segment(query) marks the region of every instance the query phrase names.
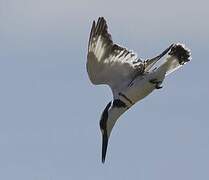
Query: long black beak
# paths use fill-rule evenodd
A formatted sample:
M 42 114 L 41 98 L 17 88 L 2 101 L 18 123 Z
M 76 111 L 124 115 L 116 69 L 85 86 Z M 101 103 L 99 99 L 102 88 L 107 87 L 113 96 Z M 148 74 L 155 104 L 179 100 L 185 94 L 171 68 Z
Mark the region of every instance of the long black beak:
M 154 64 L 166 54 L 167 54 L 170 49 L 175 45 L 173 44 L 172 44 L 160 54 L 157 56 L 153 58 L 149 59 L 146 60 L 146 64 L 145 71 L 149 71 L 151 68 L 151 66 L 152 68 Z
M 102 163 L 106 162 L 105 161 L 107 149 L 108 143 L 108 138 L 107 133 L 103 133 L 102 138 Z

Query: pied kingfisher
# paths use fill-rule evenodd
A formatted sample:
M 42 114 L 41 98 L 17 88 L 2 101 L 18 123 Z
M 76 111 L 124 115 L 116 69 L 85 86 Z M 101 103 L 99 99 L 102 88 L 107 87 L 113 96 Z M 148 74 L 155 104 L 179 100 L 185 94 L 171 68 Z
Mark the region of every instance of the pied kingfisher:
M 112 39 L 107 27 L 106 20 L 102 17 L 100 17 L 97 22 L 93 21 L 88 46 L 87 63 L 86 65 L 89 78 L 92 83 L 96 85 L 103 84 L 109 85 L 113 94 L 113 100 L 108 103 L 101 116 L 100 125 L 102 136 L 102 161 L 104 164 L 106 155 L 109 138 L 113 127 L 120 116 L 138 101 L 150 94 L 153 90 L 162 88 L 161 84 L 166 76 L 188 62 L 191 58 L 190 50 L 180 43 L 172 44 L 158 56 L 143 61 L 134 53 L 125 48 L 113 43 Z M 157 63 L 164 55 L 168 55 L 161 63 Z

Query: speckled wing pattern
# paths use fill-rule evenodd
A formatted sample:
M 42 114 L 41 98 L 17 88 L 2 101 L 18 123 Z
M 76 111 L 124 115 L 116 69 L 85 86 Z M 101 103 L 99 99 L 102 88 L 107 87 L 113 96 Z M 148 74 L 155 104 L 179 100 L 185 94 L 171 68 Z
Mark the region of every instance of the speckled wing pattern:
M 108 28 L 105 19 L 102 17 L 100 17 L 96 24 L 94 20 L 92 27 L 90 35 L 88 47 L 87 64 L 87 71 L 90 79 L 92 83 L 96 85 L 101 84 L 108 84 L 112 89 L 116 87 L 121 86 L 121 84 L 127 83 L 134 77 L 143 70 L 143 62 L 137 58 L 137 55 L 130 51 L 118 45 L 113 43 L 111 36 L 108 32 Z

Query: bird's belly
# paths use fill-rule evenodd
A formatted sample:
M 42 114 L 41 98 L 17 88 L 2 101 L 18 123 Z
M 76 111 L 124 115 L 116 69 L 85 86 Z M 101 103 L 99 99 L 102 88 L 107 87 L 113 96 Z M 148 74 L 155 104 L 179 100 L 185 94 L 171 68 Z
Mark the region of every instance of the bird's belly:
M 159 70 L 153 71 L 153 73 L 148 74 L 144 76 L 140 76 L 134 80 L 124 92 L 125 95 L 131 100 L 132 104 L 133 104 L 142 99 L 151 93 L 156 87 L 156 85 L 150 82 L 150 80 L 155 79 L 162 82 L 164 80 L 165 76 L 165 71 L 161 71 L 159 68 Z
M 145 79 L 136 79 L 133 85 L 128 88 L 127 89 L 124 93 L 132 102 L 132 103 L 136 103 L 138 101 L 142 99 L 148 95 L 155 89 L 155 85 L 154 85 L 147 80 Z

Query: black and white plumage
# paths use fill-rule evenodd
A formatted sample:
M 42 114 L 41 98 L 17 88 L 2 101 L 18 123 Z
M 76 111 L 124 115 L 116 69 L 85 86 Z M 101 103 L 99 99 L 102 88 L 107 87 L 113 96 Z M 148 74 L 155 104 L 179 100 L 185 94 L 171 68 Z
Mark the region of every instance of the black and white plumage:
M 159 55 L 153 58 L 143 61 L 134 53 L 118 45 L 113 43 L 111 36 L 108 31 L 108 27 L 104 18 L 100 17 L 97 22 L 98 23 L 93 22 L 88 45 L 87 65 L 86 65 L 88 74 L 91 81 L 94 85 L 105 84 L 109 85 L 113 93 L 113 101 L 108 103 L 102 114 L 100 122 L 100 127 L 102 134 L 102 162 L 106 161 L 105 160 L 109 136 L 115 123 L 120 116 L 122 114 L 134 104 L 151 93 L 155 89 L 163 88 L 160 85 L 166 76 L 177 69 L 182 66 L 190 60 L 190 51 L 181 44 L 177 43 L 171 45 Z M 162 63 L 155 67 L 156 63 L 165 55 L 167 56 Z

